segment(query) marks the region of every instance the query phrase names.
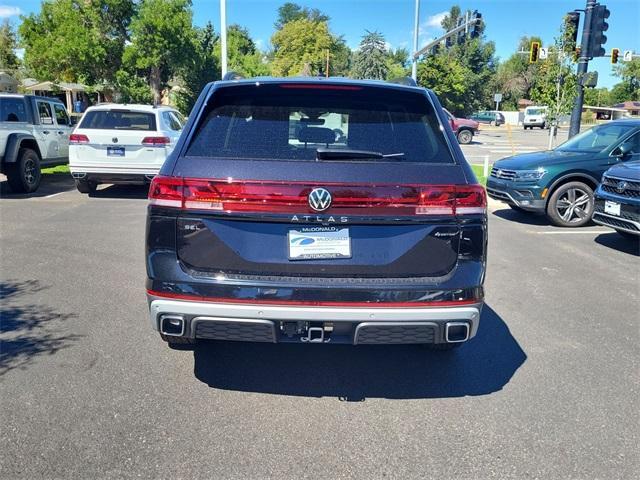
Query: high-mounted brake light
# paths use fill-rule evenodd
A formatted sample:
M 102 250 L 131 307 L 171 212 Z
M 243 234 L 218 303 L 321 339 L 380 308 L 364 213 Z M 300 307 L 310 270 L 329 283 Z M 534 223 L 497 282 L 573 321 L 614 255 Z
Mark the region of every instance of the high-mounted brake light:
M 309 204 L 308 196 L 314 187 L 322 186 L 329 191 L 332 198 L 330 207 L 321 213 L 333 215 L 390 216 L 437 215 L 444 216 L 486 213 L 486 199 L 484 188 L 478 185 L 357 185 L 323 183 L 322 185 L 303 182 L 270 182 L 196 179 L 156 176 L 152 182 L 149 193 L 150 204 L 193 210 L 211 210 L 228 212 L 299 214 L 316 213 Z
M 169 144 L 170 142 L 170 138 L 164 136 L 161 136 L 157 137 L 144 137 L 141 143 L 145 146 L 158 147 L 163 147 Z
M 72 144 L 85 144 L 89 143 L 89 139 L 86 135 L 82 134 L 71 134 L 69 138 L 69 143 Z
M 356 86 L 345 85 L 325 84 L 326 85 L 318 84 L 304 84 L 306 83 L 299 84 L 294 84 L 281 84 L 280 87 L 287 89 L 299 89 L 322 90 L 342 90 L 353 91 L 362 90 L 362 87 Z

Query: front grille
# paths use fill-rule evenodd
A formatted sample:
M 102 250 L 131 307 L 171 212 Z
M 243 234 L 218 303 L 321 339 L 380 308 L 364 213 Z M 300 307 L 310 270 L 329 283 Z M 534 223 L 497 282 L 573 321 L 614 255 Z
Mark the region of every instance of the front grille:
M 631 198 L 640 198 L 640 182 L 632 181 L 615 177 L 611 177 L 604 175 L 602 182 L 602 190 L 609 193 Z
M 222 340 L 254 342 L 275 342 L 275 330 L 272 322 L 262 321 L 238 321 L 203 319 L 195 319 L 196 325 L 195 338 Z
M 427 343 L 434 343 L 436 331 L 436 327 L 432 325 L 387 325 L 361 324 L 357 330 L 356 334 L 355 343 L 360 344 L 404 344 Z
M 497 167 L 493 167 L 490 176 L 494 177 L 495 178 L 509 180 L 514 180 L 516 176 L 516 171 L 503 169 Z
M 640 232 L 640 228 L 635 224 L 629 221 L 625 220 L 621 218 L 614 218 L 610 216 L 606 216 L 598 212 L 595 212 L 593 218 L 597 222 L 609 226 L 613 228 L 620 228 L 636 232 Z

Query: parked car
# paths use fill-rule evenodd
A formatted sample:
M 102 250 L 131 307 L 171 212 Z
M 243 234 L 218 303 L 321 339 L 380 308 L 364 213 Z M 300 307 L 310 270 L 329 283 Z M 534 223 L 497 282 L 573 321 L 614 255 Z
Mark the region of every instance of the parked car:
M 532 129 L 536 127 L 543 129 L 547 127 L 547 115 L 548 107 L 544 106 L 531 106 L 525 108 L 523 121 L 523 125 L 524 129 Z
M 480 123 L 491 124 L 489 125 L 499 126 L 505 123 L 505 118 L 503 114 L 499 112 L 495 111 L 479 111 L 481 112 L 476 112 L 470 115 L 470 119 L 474 120 Z
M 463 118 L 456 117 L 447 110 L 443 108 L 443 110 L 449 121 L 450 125 L 460 144 L 469 144 L 472 140 L 474 135 L 478 134 L 479 123 L 477 121 Z
M 100 183 L 121 184 L 147 184 L 157 174 L 169 153 L 173 150 L 182 130 L 183 120 L 179 112 L 171 107 L 163 106 L 156 107 L 145 105 L 102 104 L 88 108 L 70 138 L 70 171 L 75 180 L 77 189 L 82 193 L 93 193 Z
M 486 196 L 457 144 L 436 96 L 427 89 L 383 82 L 340 79 L 274 79 L 222 81 L 207 85 L 194 107 L 179 142 L 150 186 L 146 236 L 147 291 L 152 325 L 169 344 L 211 339 L 274 342 L 370 344 L 375 343 L 423 343 L 447 350 L 476 335 L 483 299 L 487 237 Z M 338 140 L 334 127 L 344 132 Z M 303 125 L 297 132 L 291 122 Z
M 516 155 L 497 161 L 494 165 L 487 183 L 487 192 L 490 197 L 506 202 L 513 209 L 524 212 L 545 213 L 553 224 L 564 227 L 580 227 L 590 222 L 593 214 L 594 194 L 603 173 L 612 166 L 633 158 L 634 154 L 640 153 L 640 120 L 619 120 L 596 126 L 577 135 L 553 150 Z
M 41 181 L 41 168 L 55 166 L 68 163 L 69 137 L 72 129 L 70 120 L 64 104 L 56 98 L 41 97 L 29 95 L 0 94 L 0 171 L 7 176 L 8 183 L 13 191 L 29 193 L 36 191 Z
M 640 145 L 636 144 L 623 143 L 618 148 L 615 155 L 628 155 L 631 150 L 635 149 L 633 156 L 635 160 L 615 165 L 605 172 L 600 185 L 596 191 L 593 220 L 596 223 L 613 228 L 620 234 L 628 238 L 636 240 L 640 239 L 640 160 Z M 640 135 L 636 135 L 636 143 L 640 137 Z

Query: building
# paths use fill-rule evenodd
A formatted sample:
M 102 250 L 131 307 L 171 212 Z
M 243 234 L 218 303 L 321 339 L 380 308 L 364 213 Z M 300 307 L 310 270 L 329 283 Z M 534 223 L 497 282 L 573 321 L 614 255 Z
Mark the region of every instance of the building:
M 614 105 L 614 108 L 617 108 L 626 110 L 629 116 L 635 117 L 640 116 L 640 101 L 625 101 L 625 102 Z

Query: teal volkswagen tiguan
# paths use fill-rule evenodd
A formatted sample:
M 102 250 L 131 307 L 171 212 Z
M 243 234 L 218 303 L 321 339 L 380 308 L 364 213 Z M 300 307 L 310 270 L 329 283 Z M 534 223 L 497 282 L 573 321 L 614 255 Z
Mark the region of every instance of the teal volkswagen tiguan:
M 596 126 L 572 138 L 553 150 L 516 155 L 497 161 L 494 165 L 487 183 L 487 193 L 492 198 L 506 202 L 514 210 L 525 212 L 544 213 L 553 224 L 563 227 L 580 227 L 591 221 L 594 209 L 594 193 L 604 172 L 613 165 L 640 157 L 640 120 L 619 120 Z

